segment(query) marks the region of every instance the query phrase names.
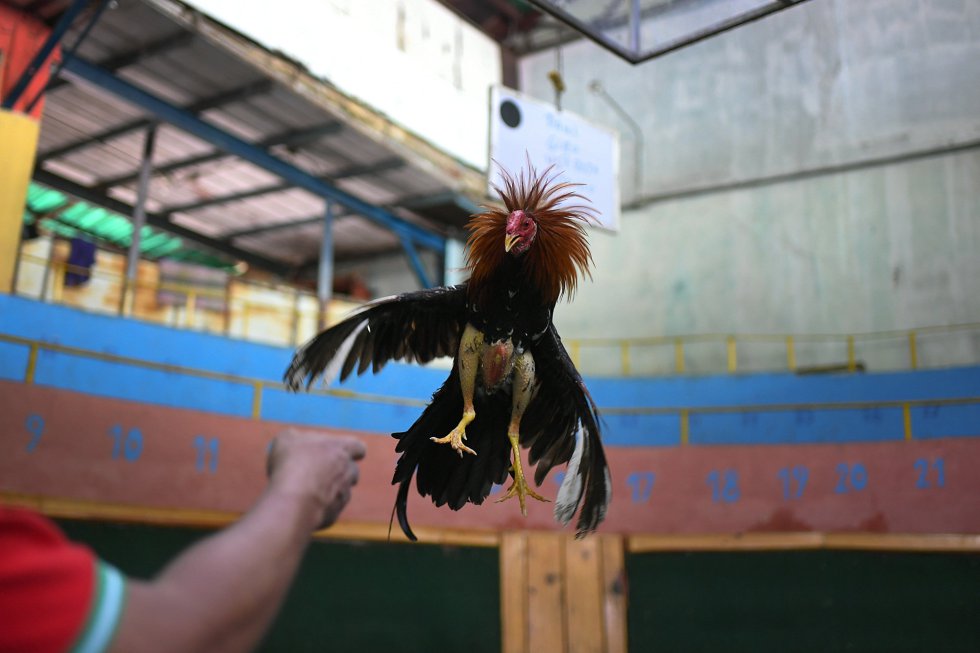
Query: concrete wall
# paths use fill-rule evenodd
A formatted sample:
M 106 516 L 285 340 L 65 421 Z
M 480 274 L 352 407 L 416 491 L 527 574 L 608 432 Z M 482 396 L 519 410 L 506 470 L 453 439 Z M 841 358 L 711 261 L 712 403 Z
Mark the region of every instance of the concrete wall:
M 314 2 L 306 0 L 279 0 L 271 12 L 267 3 L 232 0 L 193 0 L 189 4 L 273 50 L 282 52 L 344 92 L 367 103 L 393 120 L 473 167 L 483 169 L 487 164 L 488 86 L 501 82 L 500 48 L 493 40 L 435 0 L 337 0 Z
M 584 39 L 562 48 L 563 72 L 568 88 L 562 107 L 622 132 L 621 180 L 626 208 L 620 235 L 594 234 L 595 282 L 584 286 L 573 303 L 558 310 L 557 321 L 566 337 L 626 337 L 717 332 L 850 333 L 980 321 L 980 64 L 980 3 L 967 0 L 862 0 L 814 0 L 635 68 Z M 925 355 L 941 365 L 980 360 L 980 335 L 939 336 Z M 546 73 L 555 67 L 555 52 L 545 52 L 521 60 L 521 90 L 544 100 L 554 98 Z M 605 100 L 587 89 L 594 79 L 643 127 L 641 188 L 633 182 L 636 139 Z M 873 368 L 899 367 L 908 355 L 901 340 L 858 353 Z M 749 366 L 773 367 L 786 353 L 779 346 L 738 353 Z M 700 355 L 689 347 L 688 369 L 716 368 L 726 352 L 717 347 Z M 845 352 L 839 343 L 833 351 L 801 350 L 802 359 L 843 359 Z M 650 361 L 648 369 L 661 369 L 662 362 Z

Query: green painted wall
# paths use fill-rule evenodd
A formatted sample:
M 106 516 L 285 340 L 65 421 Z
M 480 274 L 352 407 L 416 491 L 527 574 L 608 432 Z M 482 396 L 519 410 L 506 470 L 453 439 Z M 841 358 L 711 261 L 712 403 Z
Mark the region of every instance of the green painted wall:
M 333 543 L 319 541 L 310 546 L 283 609 L 259 651 L 387 651 L 429 653 L 440 651 L 465 651 L 469 653 L 500 653 L 500 624 L 498 551 L 494 548 L 468 548 L 397 544 Z M 63 520 L 58 524 L 74 539 L 88 544 L 102 557 L 131 576 L 150 578 L 177 554 L 209 532 L 195 529 L 167 528 Z
M 842 551 L 807 552 L 721 553 L 667 553 L 632 555 L 626 560 L 629 580 L 629 647 L 631 651 L 738 652 L 764 653 L 911 652 L 975 653 L 980 650 L 980 556 L 963 554 L 921 554 Z

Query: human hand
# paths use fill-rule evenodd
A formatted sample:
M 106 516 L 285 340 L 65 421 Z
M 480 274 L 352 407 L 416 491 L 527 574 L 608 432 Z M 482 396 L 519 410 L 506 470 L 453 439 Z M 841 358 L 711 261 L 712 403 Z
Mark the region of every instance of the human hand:
M 354 437 L 330 436 L 288 428 L 278 435 L 271 446 L 267 460 L 267 470 L 270 480 L 269 491 L 312 502 L 316 518 L 313 524 L 316 528 L 325 528 L 334 523 L 349 500 L 352 487 L 358 480 L 358 467 L 355 461 L 362 459 L 366 452 L 364 445 Z

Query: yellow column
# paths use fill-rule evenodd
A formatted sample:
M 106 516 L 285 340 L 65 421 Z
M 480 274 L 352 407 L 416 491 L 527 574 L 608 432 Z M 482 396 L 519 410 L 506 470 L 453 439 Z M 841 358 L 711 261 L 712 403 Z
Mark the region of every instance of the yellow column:
M 32 118 L 0 109 L 0 141 L 3 145 L 0 157 L 0 292 L 8 293 L 13 292 L 13 284 L 27 191 L 33 167 L 39 131 L 39 123 Z

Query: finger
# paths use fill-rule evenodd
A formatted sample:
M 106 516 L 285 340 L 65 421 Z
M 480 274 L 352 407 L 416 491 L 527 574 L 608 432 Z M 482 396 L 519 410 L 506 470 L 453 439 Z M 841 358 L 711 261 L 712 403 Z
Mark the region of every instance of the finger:
M 276 452 L 278 445 L 279 437 L 275 437 L 270 443 L 267 450 L 266 459 L 266 474 L 267 478 L 271 478 L 274 465 L 274 460 L 276 456 Z
M 344 508 L 349 502 L 351 497 L 351 493 L 349 487 L 346 487 L 338 492 L 337 497 L 338 508 L 338 512 Z
M 359 467 L 355 463 L 351 462 L 348 476 L 349 480 L 348 485 L 352 486 L 357 484 L 359 480 Z
M 346 438 L 340 441 L 346 452 L 350 455 L 353 460 L 360 460 L 364 458 L 366 454 L 366 447 L 361 441 L 353 438 Z

